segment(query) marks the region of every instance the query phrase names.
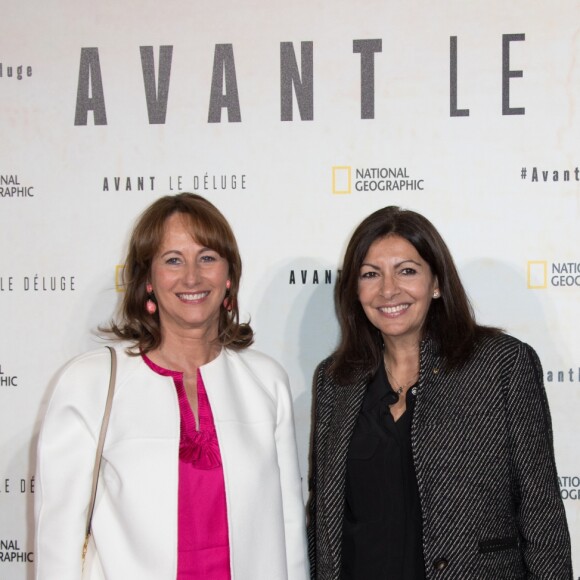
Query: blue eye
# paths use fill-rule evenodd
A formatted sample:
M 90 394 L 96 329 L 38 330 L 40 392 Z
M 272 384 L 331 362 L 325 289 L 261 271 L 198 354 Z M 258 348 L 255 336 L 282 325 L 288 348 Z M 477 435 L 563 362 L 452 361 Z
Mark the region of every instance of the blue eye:
M 175 257 L 171 257 L 166 260 L 166 264 L 174 265 L 179 263 L 179 258 Z
M 204 262 L 212 262 L 216 261 L 216 258 L 212 255 L 205 255 L 201 256 L 201 261 Z

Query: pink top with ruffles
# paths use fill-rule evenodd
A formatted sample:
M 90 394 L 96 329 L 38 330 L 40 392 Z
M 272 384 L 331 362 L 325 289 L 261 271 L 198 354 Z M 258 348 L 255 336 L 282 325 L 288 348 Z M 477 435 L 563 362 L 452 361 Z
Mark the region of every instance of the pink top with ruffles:
M 197 386 L 199 429 L 196 428 L 195 417 L 188 401 L 184 386 L 182 373 L 165 369 L 157 365 L 143 354 L 143 359 L 152 370 L 161 375 L 172 377 L 176 388 L 180 408 L 181 428 L 179 455 L 178 526 L 178 567 L 177 580 L 230 580 L 230 558 L 224 478 L 221 457 L 212 412 L 200 371 L 197 371 Z

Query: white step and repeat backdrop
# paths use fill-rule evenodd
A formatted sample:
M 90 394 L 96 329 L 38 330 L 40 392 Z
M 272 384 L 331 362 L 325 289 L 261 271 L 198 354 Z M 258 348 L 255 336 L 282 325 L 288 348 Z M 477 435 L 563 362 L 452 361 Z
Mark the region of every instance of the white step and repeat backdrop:
M 117 283 L 128 232 L 136 214 L 160 195 L 195 190 L 215 203 L 231 222 L 239 240 L 245 267 L 241 297 L 242 310 L 257 330 L 256 346 L 284 363 L 292 379 L 302 470 L 306 472 L 312 373 L 316 363 L 331 351 L 338 335 L 331 298 L 346 241 L 356 224 L 373 210 L 392 203 L 420 211 L 433 221 L 449 243 L 481 322 L 498 325 L 534 346 L 542 359 L 553 418 L 560 483 L 573 538 L 575 571 L 580 574 L 580 181 L 580 6 L 576 0 L 535 1 L 349 1 L 244 2 L 168 0 L 14 2 L 0 2 L 0 579 L 31 579 L 34 558 L 32 516 L 36 436 L 49 380 L 67 359 L 100 343 L 94 329 L 111 318 L 122 295 Z

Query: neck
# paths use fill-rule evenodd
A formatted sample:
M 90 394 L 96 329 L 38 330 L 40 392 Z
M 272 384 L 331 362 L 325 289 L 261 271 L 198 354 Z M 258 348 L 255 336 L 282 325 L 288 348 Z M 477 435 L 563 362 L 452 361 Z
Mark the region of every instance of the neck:
M 210 340 L 207 335 L 193 335 L 186 333 L 172 333 L 162 333 L 162 338 L 161 345 L 156 349 L 148 353 L 151 359 L 165 368 L 190 374 L 196 372 L 198 368 L 216 358 L 219 354 L 221 350 L 221 346 L 215 340 Z
M 414 367 L 418 369 L 419 359 L 419 353 L 420 349 L 418 340 L 394 340 L 390 337 L 383 337 L 384 343 L 384 360 L 389 369 Z
M 384 363 L 388 378 L 392 388 L 399 394 L 404 392 L 417 381 L 419 370 L 419 345 L 417 341 L 412 342 L 408 341 L 393 340 L 386 336 L 384 354 Z

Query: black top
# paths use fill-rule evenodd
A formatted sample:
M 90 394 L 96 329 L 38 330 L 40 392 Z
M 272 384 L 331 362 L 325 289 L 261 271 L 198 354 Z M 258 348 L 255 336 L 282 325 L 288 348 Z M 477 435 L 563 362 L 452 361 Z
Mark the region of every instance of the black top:
M 422 547 L 422 532 L 420 502 L 411 449 L 411 424 L 415 398 L 415 388 L 408 389 L 406 396 L 406 412 L 395 422 L 388 407 L 399 399 L 389 384 L 382 364 L 369 383 L 348 451 L 343 531 L 341 580 L 425 580 Z

